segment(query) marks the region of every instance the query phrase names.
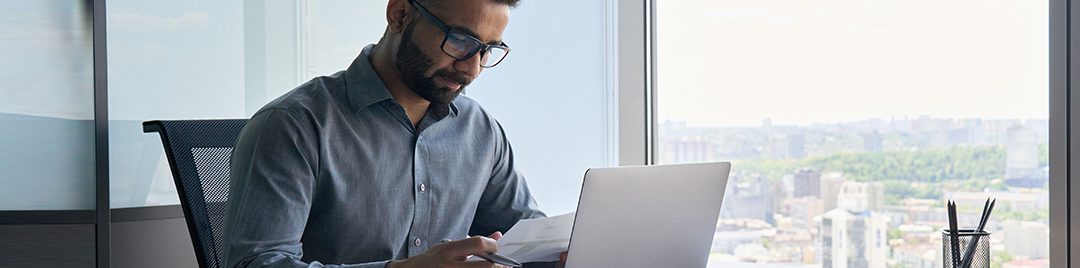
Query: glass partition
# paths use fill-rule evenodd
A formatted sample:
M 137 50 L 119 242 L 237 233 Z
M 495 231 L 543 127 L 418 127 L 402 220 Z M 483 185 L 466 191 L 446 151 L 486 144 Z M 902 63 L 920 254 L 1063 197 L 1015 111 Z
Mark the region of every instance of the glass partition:
M 44 1 L 0 1 L 0 48 L 0 131 L 3 137 L 0 143 L 0 210 L 94 210 L 94 111 L 92 7 L 82 1 L 48 0 Z

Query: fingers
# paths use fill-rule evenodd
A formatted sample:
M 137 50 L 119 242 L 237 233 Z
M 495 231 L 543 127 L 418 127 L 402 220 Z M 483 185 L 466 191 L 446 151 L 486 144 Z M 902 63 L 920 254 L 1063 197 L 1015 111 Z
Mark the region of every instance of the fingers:
M 454 259 L 463 259 L 471 255 L 476 255 L 482 253 L 497 252 L 497 245 L 495 240 L 491 238 L 479 236 L 474 236 L 469 238 L 445 243 L 440 245 L 448 256 Z
M 497 231 L 493 233 L 489 236 L 489 237 L 495 240 L 497 240 L 501 239 L 503 235 L 502 235 L 501 231 Z
M 556 266 L 556 267 L 560 268 L 564 268 L 566 264 L 568 256 L 568 252 L 564 252 L 561 252 L 559 257 L 559 261 Z

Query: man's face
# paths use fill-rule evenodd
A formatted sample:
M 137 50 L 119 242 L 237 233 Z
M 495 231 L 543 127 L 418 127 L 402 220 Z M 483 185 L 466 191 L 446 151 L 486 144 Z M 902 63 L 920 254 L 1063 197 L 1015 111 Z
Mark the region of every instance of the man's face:
M 480 53 L 464 60 L 458 60 L 444 53 L 441 47 L 445 33 L 421 15 L 410 3 L 409 20 L 403 31 L 396 58 L 395 66 L 408 87 L 419 96 L 435 104 L 447 104 L 453 101 L 460 92 L 478 76 L 482 69 L 480 65 Z M 469 33 L 484 43 L 493 44 L 502 42 L 502 33 L 509 20 L 509 6 L 490 0 L 447 0 L 438 5 L 424 5 L 430 12 L 449 27 Z

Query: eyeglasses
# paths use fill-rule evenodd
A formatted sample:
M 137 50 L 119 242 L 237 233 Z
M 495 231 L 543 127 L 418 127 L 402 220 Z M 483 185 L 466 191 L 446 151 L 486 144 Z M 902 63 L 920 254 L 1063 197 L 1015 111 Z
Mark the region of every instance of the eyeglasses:
M 410 3 L 426 18 L 445 33 L 444 41 L 442 41 L 441 48 L 444 53 L 459 61 L 466 60 L 480 53 L 480 65 L 484 68 L 490 68 L 495 66 L 501 62 L 508 54 L 510 49 L 506 44 L 502 42 L 496 45 L 485 44 L 477 38 L 460 30 L 451 28 L 446 25 L 415 0 L 410 0 Z

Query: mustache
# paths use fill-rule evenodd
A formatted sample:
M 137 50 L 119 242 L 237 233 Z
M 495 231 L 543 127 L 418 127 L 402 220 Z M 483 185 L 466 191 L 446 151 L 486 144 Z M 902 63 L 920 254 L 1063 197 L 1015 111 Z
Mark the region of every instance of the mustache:
M 441 77 L 448 80 L 458 84 L 462 85 L 463 87 L 469 85 L 473 80 L 473 79 L 463 74 L 450 72 L 443 70 L 438 70 L 434 75 L 438 77 Z

